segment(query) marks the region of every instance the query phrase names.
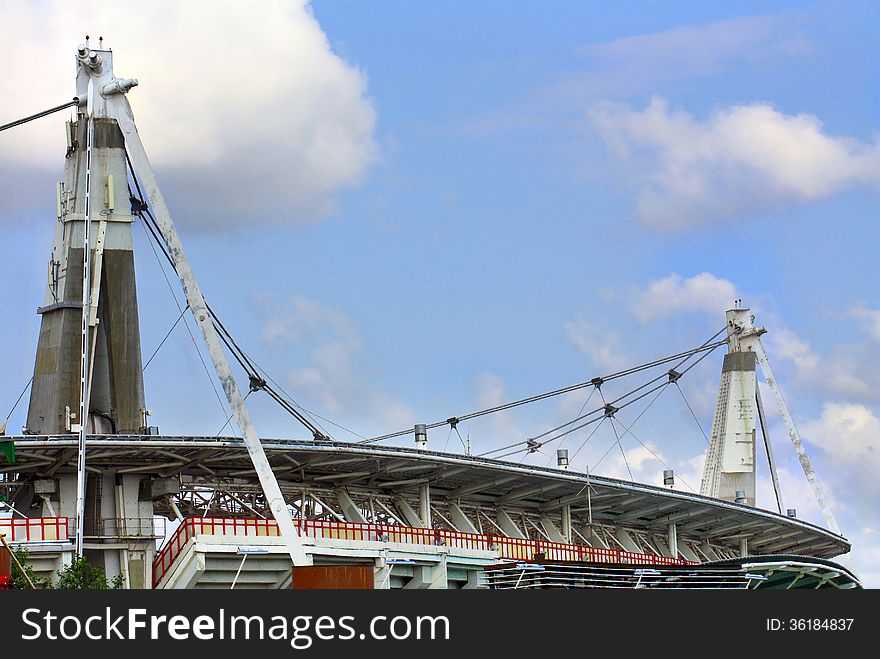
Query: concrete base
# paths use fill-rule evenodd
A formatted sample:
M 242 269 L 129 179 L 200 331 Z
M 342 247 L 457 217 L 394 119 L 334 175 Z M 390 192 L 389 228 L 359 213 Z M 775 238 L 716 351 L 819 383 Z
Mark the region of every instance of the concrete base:
M 376 589 L 403 588 L 483 588 L 482 569 L 498 561 L 497 552 L 460 549 L 429 545 L 392 544 L 373 541 L 362 541 L 304 538 L 306 552 L 316 565 L 368 565 L 374 568 L 374 585 Z M 291 583 L 291 562 L 282 539 L 275 536 L 246 537 L 230 535 L 196 535 L 182 551 L 156 588 L 231 588 L 234 582 L 236 588 L 289 588 Z M 243 546 L 248 553 L 238 553 Z

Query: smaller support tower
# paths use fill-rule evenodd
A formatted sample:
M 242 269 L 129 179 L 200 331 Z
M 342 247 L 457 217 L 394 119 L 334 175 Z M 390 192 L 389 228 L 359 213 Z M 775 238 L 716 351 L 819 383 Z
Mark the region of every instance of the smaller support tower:
M 756 367 L 757 361 L 755 352 L 740 343 L 741 336 L 752 334 L 754 317 L 738 301 L 737 307 L 726 312 L 729 346 L 724 361 L 709 446 L 706 457 L 701 486 L 701 494 L 755 506 L 755 487 L 756 427 L 757 417 L 756 394 L 757 388 Z

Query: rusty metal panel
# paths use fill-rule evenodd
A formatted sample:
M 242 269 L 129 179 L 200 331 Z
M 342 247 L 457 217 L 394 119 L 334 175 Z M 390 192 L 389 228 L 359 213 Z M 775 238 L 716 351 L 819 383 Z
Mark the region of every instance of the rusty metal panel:
M 336 565 L 332 566 L 293 566 L 292 571 L 292 589 L 374 589 L 374 568 L 369 565 L 358 565 L 344 566 Z
M 0 546 L 0 578 L 11 575 L 11 559 L 8 550 L 4 547 Z

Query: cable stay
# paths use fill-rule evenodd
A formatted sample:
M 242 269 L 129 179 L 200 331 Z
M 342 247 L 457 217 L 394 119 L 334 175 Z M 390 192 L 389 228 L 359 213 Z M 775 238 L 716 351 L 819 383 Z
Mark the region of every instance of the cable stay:
M 20 402 L 25 394 L 27 392 L 33 381 L 33 376 L 31 376 L 19 395 L 9 412 L 0 425 L 0 435 L 5 435 L 8 422 Z
M 330 434 L 307 416 L 296 404 L 281 394 L 261 376 L 261 371 L 239 345 L 211 306 L 206 301 L 206 306 L 218 335 L 228 351 L 248 376 L 249 386 L 249 394 L 260 390 L 264 391 L 281 407 L 311 432 L 315 440 L 330 440 Z M 176 271 L 174 262 L 162 240 L 155 218 L 143 198 L 143 194 L 131 163 L 126 152 L 129 168 L 138 196 L 130 195 L 132 214 L 140 217 L 150 236 L 172 268 Z M 156 350 L 157 353 L 180 319 L 178 319 Z M 185 311 L 177 303 L 183 317 Z M 229 424 L 230 416 L 221 431 Z M 268 378 L 277 386 L 274 380 Z M 151 359 L 155 356 L 155 351 Z
M 710 445 L 710 440 L 698 419 L 693 409 L 680 386 L 676 381 L 676 386 L 691 415 L 705 440 L 707 445 Z
M 4 124 L 0 125 L 0 132 L 19 126 L 43 117 L 47 116 L 65 109 L 79 105 L 79 98 L 75 96 L 72 100 L 62 104 L 23 118 Z
M 649 362 L 621 371 L 565 387 L 467 414 L 454 417 L 426 425 L 426 429 L 431 429 L 439 427 L 455 422 L 463 421 L 503 411 L 588 387 L 599 387 L 606 382 L 618 379 L 629 375 L 701 353 L 707 353 L 722 345 L 727 345 L 727 339 L 712 341 L 720 334 L 726 330 L 726 328 L 718 332 L 710 339 L 702 345 L 692 349 Z M 407 429 L 379 436 L 364 440 L 359 443 L 371 443 L 403 436 L 414 432 L 412 428 Z M 559 430 L 572 422 L 568 420 L 566 424 L 550 431 Z M 653 381 L 667 377 L 664 373 Z M 585 417 L 600 411 L 601 409 L 588 413 Z M 681 374 L 676 373 L 671 376 L 679 378 Z M 640 389 L 651 384 L 647 383 L 638 388 Z
M 698 364 L 725 341 L 713 342 L 713 339 L 726 330 L 722 329 L 700 347 L 689 352 L 688 356 L 673 368 L 619 397 L 610 403 L 606 402 L 601 406 L 585 414 L 580 415 L 574 419 L 526 440 L 486 452 L 481 456 L 487 456 L 525 444 L 526 449 L 518 449 L 534 452 L 542 446 L 550 442 L 565 438 L 570 433 L 597 422 L 601 423 L 604 419 L 612 417 L 620 410 L 644 398 L 654 392 L 658 392 L 657 396 L 652 400 L 648 407 L 655 401 L 667 386 L 676 382 L 686 373 Z M 678 371 L 691 357 L 699 353 L 701 347 L 706 349 L 699 359 L 682 371 Z M 668 380 L 627 401 L 629 397 L 663 378 Z M 591 419 L 572 427 L 572 423 L 588 418 L 602 412 L 602 416 Z M 541 442 L 536 441 L 564 428 L 565 431 Z M 601 387 L 603 378 L 593 378 L 601 382 L 596 383 L 597 388 Z M 642 414 L 648 410 L 647 406 Z M 583 443 L 578 450 L 583 448 Z

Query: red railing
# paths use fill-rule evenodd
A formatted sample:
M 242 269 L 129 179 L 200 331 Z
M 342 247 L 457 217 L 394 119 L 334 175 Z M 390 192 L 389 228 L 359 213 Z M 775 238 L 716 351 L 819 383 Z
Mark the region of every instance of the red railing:
M 546 541 L 467 533 L 437 529 L 317 520 L 293 520 L 301 535 L 315 538 L 425 545 L 443 545 L 463 549 L 497 551 L 500 558 L 521 561 L 534 561 L 538 554 L 551 561 L 582 561 L 604 563 L 661 565 L 684 565 L 691 561 L 648 554 Z M 157 555 L 153 565 L 154 587 L 158 584 L 191 539 L 200 534 L 251 537 L 280 536 L 275 520 L 248 518 L 186 518 Z
M 26 542 L 55 541 L 65 541 L 69 539 L 68 518 L 63 517 L 13 518 L 0 518 L 0 533 L 5 534 L 7 542 L 15 543 Z

